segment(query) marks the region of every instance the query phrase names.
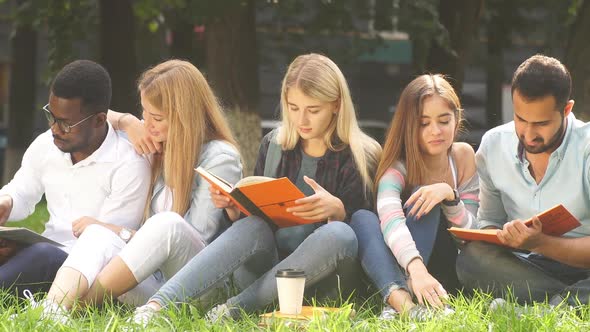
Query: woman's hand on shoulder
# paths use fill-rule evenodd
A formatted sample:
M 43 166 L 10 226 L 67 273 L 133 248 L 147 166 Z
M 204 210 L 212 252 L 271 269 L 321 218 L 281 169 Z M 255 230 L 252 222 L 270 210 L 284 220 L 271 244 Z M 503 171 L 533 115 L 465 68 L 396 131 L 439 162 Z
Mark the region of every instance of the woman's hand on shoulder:
M 413 205 L 409 213 L 408 214 L 418 218 L 430 212 L 432 208 L 444 200 L 453 200 L 455 195 L 453 189 L 446 183 L 435 183 L 435 184 L 424 186 L 419 189 L 410 196 L 404 205 L 404 208 Z
M 222 195 L 220 191 L 212 186 L 210 186 L 209 189 L 211 195 L 211 199 L 215 207 L 221 209 L 225 209 L 227 213 L 229 218 L 233 221 L 237 220 L 240 214 L 239 208 L 226 196 Z
M 331 221 L 338 220 L 344 220 L 346 213 L 344 206 L 341 200 L 331 194 L 312 179 L 304 175 L 304 181 L 311 186 L 315 193 L 315 194 L 295 201 L 296 205 L 287 209 L 287 211 L 298 217 L 308 220 L 322 221 L 325 220 Z
M 141 121 L 133 116 L 128 116 L 127 119 L 132 119 L 131 121 L 125 122 L 125 126 L 121 129 L 125 131 L 130 141 L 133 145 L 135 149 L 138 154 L 147 154 L 160 153 L 162 149 L 162 143 L 154 141 L 145 128 L 145 127 Z
M 424 264 L 420 258 L 415 258 L 409 263 L 407 268 L 410 278 L 408 283 L 419 303 L 424 304 L 428 303 L 432 306 L 442 308 L 444 304 L 443 301 L 449 296 L 441 283 L 428 272 Z

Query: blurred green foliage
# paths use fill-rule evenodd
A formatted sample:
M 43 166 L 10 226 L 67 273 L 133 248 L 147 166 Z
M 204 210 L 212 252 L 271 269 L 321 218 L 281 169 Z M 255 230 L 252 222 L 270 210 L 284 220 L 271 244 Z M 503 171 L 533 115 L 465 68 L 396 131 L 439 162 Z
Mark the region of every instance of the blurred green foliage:
M 24 227 L 30 229 L 38 233 L 42 233 L 45 228 L 45 224 L 49 218 L 49 214 L 47 210 L 47 204 L 44 199 L 36 205 L 35 212 L 25 219 L 21 221 L 8 222 L 5 226 Z

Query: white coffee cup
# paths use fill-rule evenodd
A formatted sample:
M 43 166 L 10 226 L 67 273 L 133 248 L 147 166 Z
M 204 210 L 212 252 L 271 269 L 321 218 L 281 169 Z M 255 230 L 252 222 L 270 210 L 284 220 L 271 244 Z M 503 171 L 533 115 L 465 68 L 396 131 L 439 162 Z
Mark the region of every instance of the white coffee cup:
M 305 274 L 303 270 L 293 269 L 283 269 L 277 271 L 276 276 L 280 313 L 287 314 L 297 315 L 301 313 L 305 284 Z

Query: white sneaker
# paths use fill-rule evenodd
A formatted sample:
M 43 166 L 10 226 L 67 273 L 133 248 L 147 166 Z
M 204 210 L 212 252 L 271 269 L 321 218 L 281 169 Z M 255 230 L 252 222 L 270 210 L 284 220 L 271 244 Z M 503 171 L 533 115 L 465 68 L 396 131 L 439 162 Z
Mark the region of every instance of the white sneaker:
M 50 320 L 62 325 L 70 325 L 70 316 L 68 311 L 63 307 L 57 303 L 49 299 L 45 299 L 38 303 L 43 309 L 40 318 L 42 320 Z
M 391 320 L 396 319 L 399 317 L 399 313 L 394 308 L 389 305 L 388 305 L 384 307 L 379 317 L 380 320 Z
M 147 304 L 135 309 L 133 316 L 129 319 L 127 321 L 134 324 L 139 325 L 143 327 L 146 327 L 156 314 L 157 315 L 159 310 L 157 310 L 153 307 Z
M 408 318 L 415 321 L 422 322 L 429 321 L 438 318 L 446 317 L 455 313 L 455 311 L 450 305 L 445 305 L 444 308 L 440 309 L 429 307 L 419 304 L 409 309 L 408 314 Z
M 551 304 L 547 307 L 541 305 L 539 306 L 531 306 L 526 304 L 522 306 L 517 304 L 510 304 L 505 300 L 501 298 L 497 298 L 492 300 L 489 306 L 489 312 L 513 312 L 517 317 L 521 318 L 528 315 L 531 315 L 539 318 L 545 316 L 558 309 L 565 309 L 563 310 L 573 309 L 572 307 L 563 304 L 556 306 Z
M 507 301 L 502 298 L 496 298 L 492 300 L 489 306 L 489 311 L 495 311 L 507 309 L 506 308 L 508 304 Z
M 39 320 L 49 320 L 62 325 L 69 325 L 70 321 L 70 316 L 68 311 L 63 307 L 57 303 L 51 300 L 46 298 L 40 301 L 41 302 L 36 302 L 30 290 L 26 289 L 22 292 L 24 297 L 29 300 L 29 310 L 32 309 L 42 308 L 42 311 Z M 14 314 L 10 318 L 15 319 Z
M 209 310 L 206 314 L 206 320 L 211 323 L 221 323 L 228 320 L 234 320 L 238 317 L 239 313 L 239 308 L 231 307 L 224 303 L 216 306 Z

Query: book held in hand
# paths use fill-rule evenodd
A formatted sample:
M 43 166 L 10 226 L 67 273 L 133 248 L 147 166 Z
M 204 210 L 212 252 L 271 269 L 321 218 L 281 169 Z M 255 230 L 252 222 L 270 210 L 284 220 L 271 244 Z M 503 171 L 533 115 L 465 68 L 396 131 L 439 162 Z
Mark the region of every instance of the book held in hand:
M 556 236 L 560 236 L 580 226 L 580 223 L 577 218 L 570 213 L 563 205 L 560 204 L 537 215 L 542 224 L 542 232 L 548 235 Z M 497 229 L 467 229 L 452 227 L 448 230 L 458 238 L 467 241 L 483 241 L 499 245 L 504 245 L 498 240 L 497 233 L 501 230 Z M 525 221 L 525 224 L 530 227 L 532 224 L 532 218 Z
M 317 222 L 320 220 L 308 220 L 295 216 L 291 213 L 286 211 L 287 208 L 296 205 L 295 200 L 306 197 L 288 178 L 284 177 L 277 179 L 260 176 L 252 176 L 243 178 L 234 185 L 232 185 L 223 179 L 208 171 L 200 167 L 195 170 L 215 188 L 223 195 L 227 197 L 239 208 L 241 212 L 247 215 L 256 215 L 274 224 L 279 227 L 288 227 Z
M 8 227 L 0 226 L 0 238 L 16 242 L 23 244 L 32 244 L 44 242 L 49 243 L 55 246 L 60 247 L 64 247 L 59 243 L 54 241 L 26 228 L 18 227 Z

